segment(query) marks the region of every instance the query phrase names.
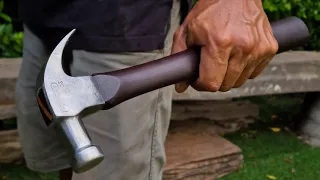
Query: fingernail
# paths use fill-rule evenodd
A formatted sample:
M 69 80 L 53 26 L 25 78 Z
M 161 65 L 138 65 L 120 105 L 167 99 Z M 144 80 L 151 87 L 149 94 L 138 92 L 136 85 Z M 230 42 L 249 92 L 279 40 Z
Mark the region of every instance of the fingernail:
M 231 90 L 232 87 L 228 86 L 221 86 L 219 89 L 219 91 L 223 92 L 227 92 L 227 91 Z
M 175 89 L 179 94 L 181 90 L 181 85 L 180 84 L 176 84 L 175 87 Z
M 181 85 L 178 83 L 177 85 L 176 83 L 176 88 L 179 89 L 180 89 Z

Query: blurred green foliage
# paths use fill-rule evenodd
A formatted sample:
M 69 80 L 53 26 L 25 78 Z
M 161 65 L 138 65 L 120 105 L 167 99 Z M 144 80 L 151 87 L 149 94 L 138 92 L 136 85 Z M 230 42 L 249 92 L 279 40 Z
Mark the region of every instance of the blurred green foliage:
M 310 39 L 308 44 L 303 48 L 306 50 L 319 50 L 320 46 L 320 25 L 319 27 L 320 21 L 320 0 L 263 0 L 263 6 L 265 11 L 270 21 L 281 19 L 285 17 L 292 16 L 296 16 L 302 19 L 307 25 L 309 29 L 310 33 Z
M 22 48 L 23 32 L 15 32 L 13 28 L 11 17 L 10 17 L 4 13 L 3 14 L 4 5 L 4 1 L 0 0 L 0 57 L 21 57 L 22 53 Z

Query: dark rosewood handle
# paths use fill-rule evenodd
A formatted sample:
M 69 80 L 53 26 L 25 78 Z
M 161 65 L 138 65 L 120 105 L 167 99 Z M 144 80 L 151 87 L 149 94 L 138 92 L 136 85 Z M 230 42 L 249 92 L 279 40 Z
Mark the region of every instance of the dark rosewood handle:
M 199 55 L 199 51 L 193 47 L 188 50 L 172 55 L 153 61 L 143 64 L 120 70 L 104 73 L 97 73 L 92 75 L 94 80 L 96 83 L 98 88 L 106 102 L 104 110 L 110 108 L 124 101 L 154 90 L 177 83 L 184 80 L 192 81 L 198 77 Z M 296 17 L 290 17 L 271 23 L 271 24 L 274 35 L 279 45 L 279 49 L 278 53 L 284 52 L 303 45 L 307 42 L 309 34 L 308 28 L 302 20 Z

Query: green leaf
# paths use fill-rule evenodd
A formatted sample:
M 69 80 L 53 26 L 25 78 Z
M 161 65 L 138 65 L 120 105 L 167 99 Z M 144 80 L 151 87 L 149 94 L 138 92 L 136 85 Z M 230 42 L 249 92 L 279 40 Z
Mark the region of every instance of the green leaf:
M 10 35 L 12 34 L 12 30 L 13 28 L 11 24 L 7 24 L 9 25 L 6 25 L 4 30 L 5 34 Z
M 5 45 L 9 45 L 10 44 L 9 37 L 8 36 L 4 36 L 3 38 L 2 36 L 2 43 Z
M 4 20 L 9 23 L 11 23 L 12 19 L 11 21 L 11 17 L 3 13 L 0 13 L 0 18 Z
M 22 53 L 22 47 L 17 44 L 13 46 L 14 50 L 20 53 L 21 51 Z
M 315 15 L 315 20 L 320 21 L 320 14 L 316 14 L 318 15 Z
M 0 35 L 4 34 L 4 30 L 6 25 L 4 24 L 0 24 Z
M 290 3 L 286 3 L 284 6 L 286 9 L 290 11 L 291 9 L 291 4 Z

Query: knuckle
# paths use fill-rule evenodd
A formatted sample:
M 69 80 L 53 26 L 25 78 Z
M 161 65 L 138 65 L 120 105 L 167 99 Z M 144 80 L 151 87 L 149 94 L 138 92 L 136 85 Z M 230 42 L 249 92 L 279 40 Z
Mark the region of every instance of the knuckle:
M 258 49 L 256 59 L 260 59 L 264 57 L 268 54 L 269 54 L 268 47 L 270 46 L 262 44 Z
M 270 49 L 271 54 L 274 54 L 272 55 L 276 54 L 279 48 L 278 42 L 276 40 L 272 40 L 271 46 Z
M 225 47 L 231 45 L 232 41 L 232 40 L 231 36 L 227 33 L 223 33 L 225 34 L 222 34 L 216 37 L 215 40 L 216 44 L 219 46 Z
M 191 20 L 190 21 L 187 26 L 188 26 L 188 31 L 193 32 L 200 31 L 204 33 L 210 32 L 209 31 L 209 24 L 205 21 L 200 20 L 199 17 L 196 17 Z
M 252 36 L 253 33 L 250 33 L 248 32 L 243 35 L 239 35 L 239 34 L 235 36 L 235 44 L 244 54 L 248 54 L 252 52 L 256 46 L 257 44 L 256 38 L 253 34 Z
M 205 31 L 206 32 L 210 32 L 211 30 L 211 26 L 209 21 L 196 21 L 200 23 L 199 25 L 201 25 L 201 26 Z
M 198 34 L 199 30 L 201 31 L 201 29 L 198 28 L 202 28 L 198 25 L 198 21 L 196 19 L 192 19 L 188 24 L 187 27 L 188 35 L 193 34 L 191 35 L 199 34 L 199 32 Z
M 265 43 L 261 44 L 261 45 L 259 49 L 259 55 L 264 56 L 275 55 L 277 53 L 278 49 L 278 42 L 274 39 L 271 40 Z
M 211 21 L 208 21 L 204 20 L 203 16 L 200 13 L 200 15 L 195 17 L 190 21 L 191 23 L 194 27 L 198 27 L 203 29 L 205 30 L 209 30 L 210 28 L 210 24 L 213 24 L 209 22 Z
M 200 22 L 199 22 L 197 18 L 194 18 L 191 20 L 190 21 L 188 24 L 188 29 L 191 30 L 196 29 L 199 25 Z
M 238 43 L 238 45 L 243 52 L 243 53 L 248 54 L 252 52 L 256 45 L 254 38 L 246 38 L 242 40 Z

